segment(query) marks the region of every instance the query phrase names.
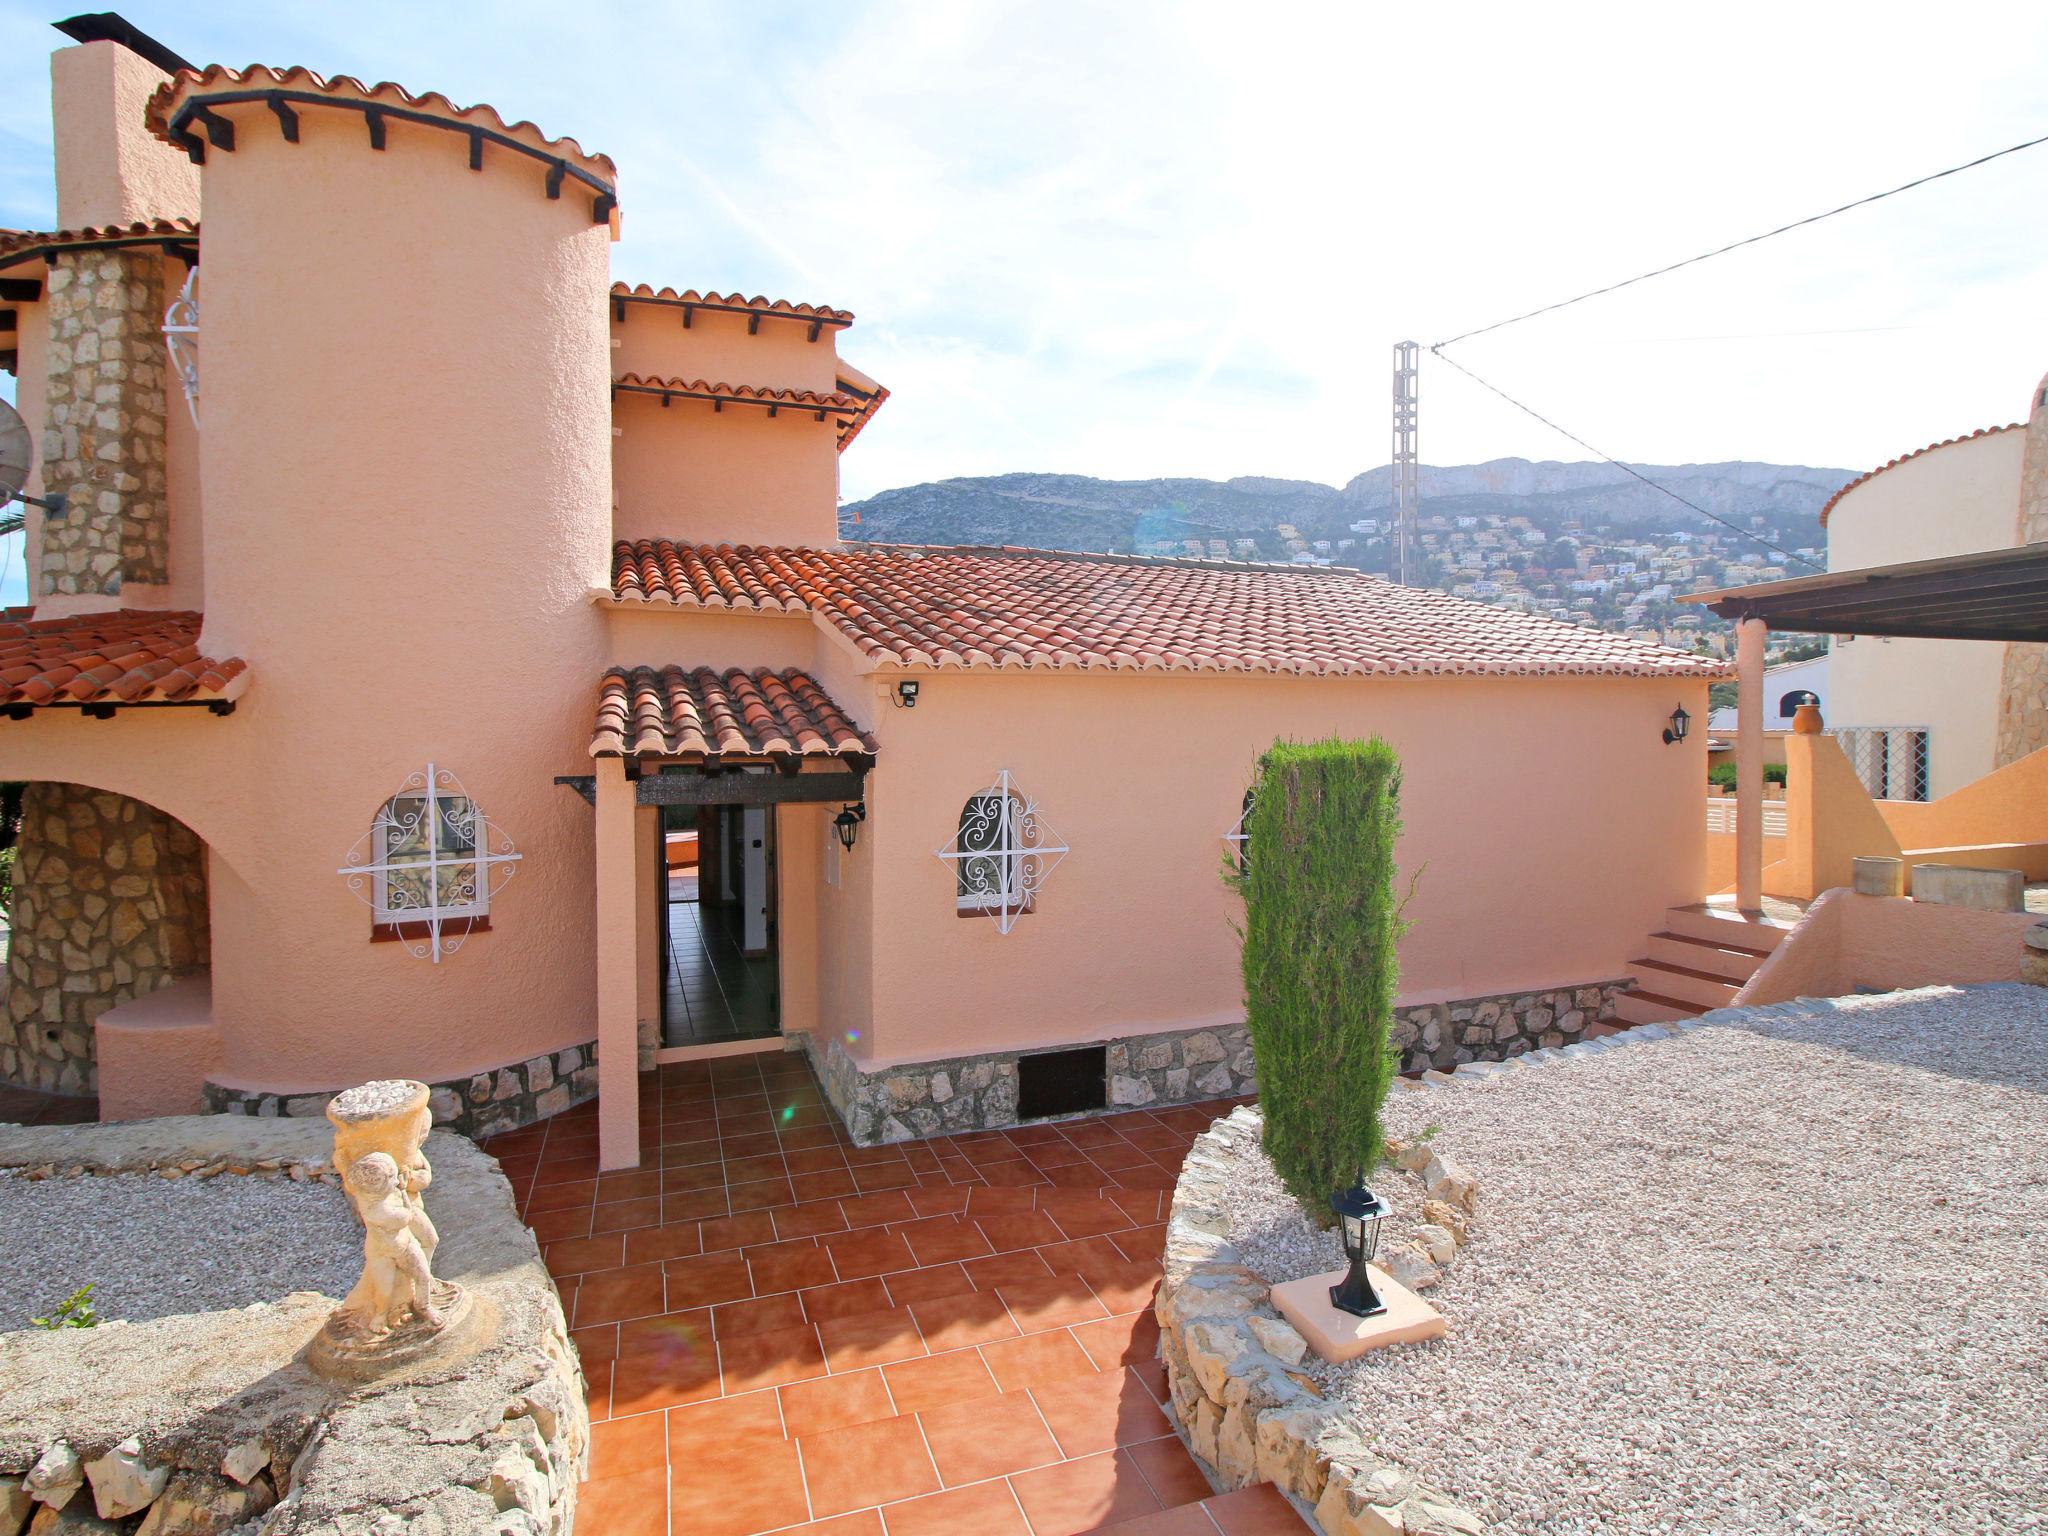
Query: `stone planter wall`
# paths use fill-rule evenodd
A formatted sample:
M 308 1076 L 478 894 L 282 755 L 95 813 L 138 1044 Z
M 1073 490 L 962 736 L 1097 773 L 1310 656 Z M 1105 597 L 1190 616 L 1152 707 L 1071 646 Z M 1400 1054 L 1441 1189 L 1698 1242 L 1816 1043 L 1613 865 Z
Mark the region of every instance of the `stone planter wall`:
M 14 884 L 13 935 L 8 955 L 4 1025 L 0 1023 L 0 1081 L 60 1094 L 88 1094 L 97 1090 L 94 1023 L 106 1009 L 150 993 L 174 979 L 204 968 L 211 960 L 204 845 L 188 827 L 153 807 L 128 797 L 72 783 L 32 782 L 25 788 Z
M 146 1536 L 238 1530 L 249 1536 L 387 1536 L 412 1530 L 454 1536 L 572 1536 L 577 1490 L 588 1469 L 589 1423 L 582 1378 L 557 1293 L 496 1162 L 466 1140 L 436 1132 L 426 1144 L 434 1175 L 426 1202 L 442 1236 L 435 1272 L 471 1290 L 483 1325 L 442 1359 L 431 1355 L 356 1384 L 320 1376 L 303 1361 L 304 1346 L 338 1300 L 303 1291 L 266 1303 L 79 1330 L 0 1332 L 0 1380 L 8 1383 L 0 1427 L 0 1532 L 60 1536 L 118 1532 Z M 52 1178 L 124 1173 L 237 1180 L 245 1169 L 282 1177 L 331 1179 L 332 1129 L 325 1123 L 214 1117 L 177 1117 L 107 1126 L 0 1127 L 0 1167 Z M 219 1262 L 235 1262 L 230 1240 Z
M 553 1116 L 594 1097 L 597 1091 L 596 1046 L 594 1041 L 466 1077 L 433 1083 L 430 1103 L 435 1125 L 479 1140 Z M 326 1104 L 339 1089 L 317 1093 L 289 1094 L 233 1087 L 209 1081 L 203 1089 L 207 1112 L 268 1118 L 324 1116 Z
M 1240 1109 L 1198 1138 L 1184 1163 L 1168 1220 L 1164 1252 L 1165 1274 L 1155 1305 L 1172 1407 L 1191 1448 L 1226 1489 L 1266 1480 L 1313 1509 L 1324 1536 L 1477 1536 L 1485 1527 L 1448 1497 L 1377 1455 L 1301 1367 L 1306 1343 L 1270 1304 L 1268 1282 L 1243 1263 L 1227 1239 L 1229 1227 L 1225 1191 L 1237 1162 L 1255 1147 L 1260 1133 L 1257 1113 Z
M 1267 1480 L 1310 1507 L 1323 1536 L 1477 1536 L 1488 1528 L 1444 1493 L 1380 1457 L 1300 1367 L 1306 1343 L 1271 1307 L 1269 1282 L 1244 1264 L 1229 1240 L 1230 1218 L 1224 1191 L 1261 1134 L 1257 1111 L 1240 1108 L 1197 1139 L 1183 1165 L 1166 1227 L 1163 1280 L 1155 1304 L 1172 1407 L 1195 1454 L 1226 1487 Z M 1455 1092 L 1506 1073 L 1541 1069 L 1552 1063 L 1659 1041 L 1751 1010 L 1716 1010 L 1696 1019 L 1641 1025 L 1589 1041 L 1539 1048 L 1502 1061 L 1465 1063 L 1450 1071 L 1430 1070 L 1420 1079 L 1396 1079 L 1395 1093 Z M 1469 1215 L 1476 1189 L 1469 1175 L 1424 1144 L 1403 1150 L 1396 1163 L 1422 1180 L 1431 1197 L 1421 1212 L 1433 1222 Z M 1396 1277 L 1417 1286 L 1431 1285 L 1430 1257 L 1417 1250 L 1447 1239 L 1462 1241 L 1463 1233 L 1433 1234 L 1427 1225 L 1412 1239 L 1397 1234 L 1383 1256 Z

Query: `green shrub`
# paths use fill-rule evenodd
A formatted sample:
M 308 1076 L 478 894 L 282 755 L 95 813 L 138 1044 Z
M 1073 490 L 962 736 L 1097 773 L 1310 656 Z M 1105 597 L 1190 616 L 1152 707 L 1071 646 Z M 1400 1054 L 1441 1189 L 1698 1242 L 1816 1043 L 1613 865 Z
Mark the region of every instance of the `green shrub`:
M 1245 901 L 1242 959 L 1247 1014 L 1264 1116 L 1264 1146 L 1281 1178 L 1314 1220 L 1331 1223 L 1328 1197 L 1378 1165 L 1384 1144 L 1380 1112 L 1397 1066 L 1390 1031 L 1402 918 L 1393 890 L 1401 769 L 1393 748 L 1376 738 L 1369 742 L 1276 743 L 1261 759 L 1241 868 L 1228 874 Z
M 1732 761 L 1711 765 L 1708 770 L 1708 781 L 1710 785 L 1733 790 L 1736 785 L 1737 767 Z M 1764 782 L 1784 785 L 1787 781 L 1787 765 L 1783 763 L 1766 763 L 1763 768 Z
M 90 1297 L 96 1286 L 95 1282 L 86 1284 L 67 1298 L 47 1317 L 34 1317 L 28 1320 L 33 1327 L 50 1331 L 96 1327 L 99 1320 Z

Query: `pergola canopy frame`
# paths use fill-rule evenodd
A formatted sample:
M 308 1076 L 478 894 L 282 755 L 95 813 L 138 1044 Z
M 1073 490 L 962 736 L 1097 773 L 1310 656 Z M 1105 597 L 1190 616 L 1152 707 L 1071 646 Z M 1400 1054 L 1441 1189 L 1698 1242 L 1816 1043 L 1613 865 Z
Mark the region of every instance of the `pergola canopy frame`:
M 1689 599 L 1732 621 L 1755 620 L 1778 632 L 1902 638 L 1967 639 L 2000 642 L 2048 642 L 2048 543 L 2032 543 L 2011 548 L 1841 572 L 1694 594 Z

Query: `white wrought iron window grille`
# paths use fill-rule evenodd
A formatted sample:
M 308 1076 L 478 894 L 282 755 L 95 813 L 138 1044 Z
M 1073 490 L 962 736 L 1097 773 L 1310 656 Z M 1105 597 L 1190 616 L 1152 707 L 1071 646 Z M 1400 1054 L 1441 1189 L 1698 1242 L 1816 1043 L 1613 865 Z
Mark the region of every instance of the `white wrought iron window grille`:
M 1231 857 L 1240 873 L 1247 867 L 1250 841 L 1248 823 L 1255 801 L 1255 789 L 1248 788 L 1244 793 L 1239 816 L 1223 838 Z
M 340 872 L 353 892 L 372 909 L 373 936 L 397 939 L 415 958 L 430 958 L 436 964 L 459 949 L 468 933 L 487 919 L 492 898 L 511 878 L 521 857 L 507 835 L 490 821 L 453 775 L 431 764 L 408 777 L 400 791 L 380 807 L 368 832 L 352 847 Z
M 166 309 L 162 328 L 172 369 L 179 381 L 195 427 L 199 426 L 199 353 L 198 348 L 200 309 L 198 290 L 199 270 L 195 265 L 189 272 L 178 296 Z
M 982 914 L 994 919 L 1000 933 L 1008 934 L 1020 916 L 1032 910 L 1045 881 L 1070 850 L 1056 838 L 1034 801 L 1014 788 L 1009 771 L 1004 769 L 992 785 L 969 798 L 962 809 L 957 836 L 935 854 L 955 870 L 956 910 L 963 915 Z

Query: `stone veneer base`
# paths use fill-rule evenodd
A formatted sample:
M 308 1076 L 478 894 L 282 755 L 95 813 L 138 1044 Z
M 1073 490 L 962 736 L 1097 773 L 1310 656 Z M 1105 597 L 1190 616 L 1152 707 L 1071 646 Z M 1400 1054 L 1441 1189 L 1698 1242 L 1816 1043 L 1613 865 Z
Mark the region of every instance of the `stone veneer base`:
M 788 1038 L 807 1058 L 855 1144 L 866 1146 L 1018 1124 L 1018 1061 L 1035 1052 L 1003 1051 L 908 1063 L 877 1070 L 866 1069 L 834 1038 L 799 1032 Z M 1473 1061 L 1495 1061 L 1578 1042 L 1591 1025 L 1611 1017 L 1617 997 L 1635 983 L 1619 978 L 1569 986 L 1426 1004 L 1396 1005 L 1391 1031 L 1405 1071 L 1448 1070 Z M 1251 1043 L 1245 1026 L 1238 1024 L 1060 1044 L 1046 1049 L 1105 1048 L 1105 1112 L 1240 1096 L 1257 1091 Z
M 597 1089 L 597 1045 L 594 1040 L 465 1077 L 430 1083 L 433 1125 L 479 1140 L 556 1115 L 595 1096 Z M 286 1093 L 236 1087 L 208 1081 L 202 1094 L 208 1112 L 270 1118 L 324 1116 L 326 1104 L 342 1088 L 316 1093 Z

